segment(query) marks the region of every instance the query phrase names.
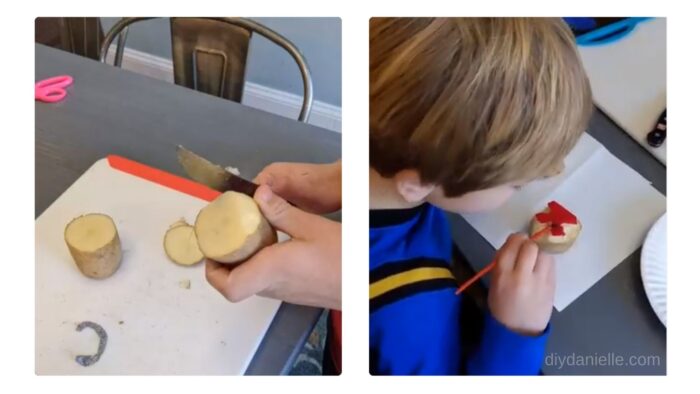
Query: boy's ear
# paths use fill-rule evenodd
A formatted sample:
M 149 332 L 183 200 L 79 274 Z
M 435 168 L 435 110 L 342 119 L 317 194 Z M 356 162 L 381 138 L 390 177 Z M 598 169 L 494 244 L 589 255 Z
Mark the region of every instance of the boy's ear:
M 398 193 L 402 196 L 404 200 L 410 203 L 416 203 L 425 200 L 428 195 L 435 189 L 435 185 L 429 184 L 422 184 L 421 181 L 420 176 L 416 170 L 402 170 L 394 176 L 395 185 Z
M 553 177 L 558 175 L 564 171 L 565 167 L 564 161 L 562 159 L 562 161 L 550 167 L 544 175 L 543 178 L 548 178 Z

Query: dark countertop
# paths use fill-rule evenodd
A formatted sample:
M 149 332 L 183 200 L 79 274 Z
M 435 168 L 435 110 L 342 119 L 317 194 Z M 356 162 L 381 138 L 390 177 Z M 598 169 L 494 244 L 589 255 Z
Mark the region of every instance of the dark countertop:
M 219 164 L 237 166 L 243 175 L 251 178 L 267 164 L 278 161 L 331 162 L 341 157 L 341 136 L 337 133 L 274 115 L 168 83 L 140 75 L 55 49 L 36 44 L 36 81 L 52 76 L 68 74 L 75 78 L 74 85 L 68 88 L 68 96 L 63 102 L 52 104 L 36 103 L 35 182 L 36 191 L 35 216 L 39 215 L 95 162 L 109 154 L 117 154 L 183 176 L 175 155 L 175 145 L 181 144 Z M 246 374 L 278 374 L 287 372 L 321 313 L 320 309 L 283 303 L 248 369 Z

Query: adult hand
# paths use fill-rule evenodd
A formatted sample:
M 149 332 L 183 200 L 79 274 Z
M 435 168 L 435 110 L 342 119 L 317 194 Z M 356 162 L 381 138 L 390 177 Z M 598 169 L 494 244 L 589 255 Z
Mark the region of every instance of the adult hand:
M 234 267 L 209 260 L 206 263 L 206 277 L 209 283 L 230 301 L 235 302 L 241 301 L 255 294 L 292 303 L 341 310 L 341 224 L 296 208 L 274 193 L 266 183 L 262 183 L 254 197 L 264 215 L 273 227 L 288 234 L 292 239 L 264 248 L 248 260 Z
M 342 178 L 341 161 L 328 164 L 289 163 L 281 162 L 270 164 L 259 173 L 254 182 L 263 185 L 268 185 L 273 192 L 305 211 L 320 214 L 330 213 L 341 209 L 342 187 Z

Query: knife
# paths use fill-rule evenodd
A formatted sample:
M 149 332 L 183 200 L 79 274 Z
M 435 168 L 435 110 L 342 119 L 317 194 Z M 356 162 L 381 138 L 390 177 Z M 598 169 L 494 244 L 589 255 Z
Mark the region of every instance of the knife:
M 241 177 L 226 169 L 209 161 L 180 145 L 177 145 L 177 152 L 178 160 L 185 172 L 190 178 L 211 188 L 222 192 L 229 191 L 235 191 L 253 197 L 257 189 L 258 185 Z

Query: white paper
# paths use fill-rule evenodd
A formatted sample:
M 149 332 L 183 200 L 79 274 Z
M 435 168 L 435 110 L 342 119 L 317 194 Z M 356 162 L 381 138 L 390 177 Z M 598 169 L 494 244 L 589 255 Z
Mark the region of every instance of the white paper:
M 666 143 L 657 149 L 646 144 L 646 136 L 654 127 L 659 116 L 666 107 L 666 18 L 656 18 L 638 24 L 632 33 L 618 41 L 605 45 L 579 47 L 585 70 L 590 80 L 595 104 L 637 141 L 662 162 L 666 164 Z
M 554 307 L 560 311 L 565 308 L 639 247 L 651 226 L 666 211 L 666 198 L 649 184 L 646 179 L 615 157 L 597 141 L 585 133 L 566 160 L 566 170 L 559 176 L 527 185 L 502 207 L 489 213 L 465 215 L 465 219 L 495 248 L 499 248 L 512 232 L 525 231 L 534 213 L 544 209 L 549 201 L 556 200 L 577 215 L 583 227 L 579 238 L 568 252 L 556 256 L 557 266 L 557 280 Z

